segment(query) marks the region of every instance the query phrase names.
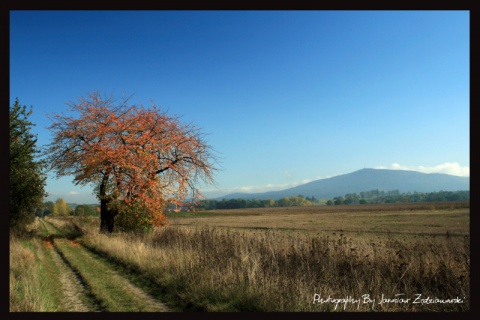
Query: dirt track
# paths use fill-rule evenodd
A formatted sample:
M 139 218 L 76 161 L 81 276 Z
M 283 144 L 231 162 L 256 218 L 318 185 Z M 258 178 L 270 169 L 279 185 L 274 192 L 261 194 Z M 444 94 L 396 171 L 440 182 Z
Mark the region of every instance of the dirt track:
M 63 301 L 65 310 L 73 312 L 99 312 L 103 311 L 126 312 L 132 311 L 149 312 L 168 312 L 172 310 L 162 302 L 154 298 L 116 271 L 102 259 L 75 241 L 64 238 L 54 226 L 43 220 L 40 224 L 40 230 L 49 234 L 44 237 L 44 244 L 52 253 L 53 260 L 60 274 L 60 280 L 64 297 Z M 99 274 L 103 279 L 97 279 Z

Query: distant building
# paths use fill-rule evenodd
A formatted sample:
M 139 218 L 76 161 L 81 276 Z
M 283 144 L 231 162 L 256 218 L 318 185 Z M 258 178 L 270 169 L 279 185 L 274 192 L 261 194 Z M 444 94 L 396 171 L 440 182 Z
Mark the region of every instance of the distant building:
M 170 213 L 174 212 L 176 213 L 185 212 L 189 212 L 191 211 L 189 207 L 188 206 L 184 206 L 170 205 L 166 210 L 166 212 Z

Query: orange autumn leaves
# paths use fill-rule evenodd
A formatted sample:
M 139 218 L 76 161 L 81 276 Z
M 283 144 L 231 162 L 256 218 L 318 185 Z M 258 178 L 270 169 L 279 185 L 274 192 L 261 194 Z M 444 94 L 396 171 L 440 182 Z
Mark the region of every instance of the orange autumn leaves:
M 214 159 L 210 147 L 206 144 L 197 128 L 193 126 L 182 124 L 177 117 L 170 116 L 158 109 L 154 104 L 149 108 L 129 103 L 129 98 L 116 99 L 112 97 L 103 97 L 98 93 L 94 92 L 87 97 L 68 104 L 69 111 L 77 115 L 54 114 L 51 118 L 53 123 L 49 128 L 53 133 L 53 139 L 47 151 L 49 165 L 59 176 L 73 175 L 77 184 L 81 185 L 92 184 L 96 186 L 99 199 L 106 198 L 127 207 L 142 208 L 142 213 L 132 209 L 133 215 L 149 215 L 153 224 L 162 225 L 167 221 L 161 212 L 170 203 L 184 203 L 187 199 L 197 201 L 202 197 L 197 186 L 199 181 L 213 183 Z M 106 192 L 98 193 L 98 187 L 101 181 L 107 181 Z

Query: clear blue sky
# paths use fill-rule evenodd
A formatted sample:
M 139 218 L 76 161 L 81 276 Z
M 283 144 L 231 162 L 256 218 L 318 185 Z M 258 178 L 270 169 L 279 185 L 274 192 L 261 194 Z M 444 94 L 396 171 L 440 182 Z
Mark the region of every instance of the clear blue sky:
M 51 136 L 46 128 L 50 123 L 45 114 L 67 110 L 65 103 L 94 91 L 117 95 L 133 93 L 133 101 L 149 105 L 150 100 L 200 128 L 219 156 L 221 169 L 215 176 L 216 186 L 204 186 L 205 196 L 214 197 L 233 192 L 259 192 L 284 189 L 302 183 L 368 168 L 404 169 L 469 176 L 470 143 L 469 94 L 470 46 L 469 11 L 10 11 L 10 102 L 18 97 L 21 104 L 33 107 L 34 133 L 38 134 L 38 147 L 49 143 Z M 91 188 L 74 187 L 71 176 L 57 180 L 51 173 L 47 181 L 48 201 L 61 197 L 69 202 L 96 203 Z

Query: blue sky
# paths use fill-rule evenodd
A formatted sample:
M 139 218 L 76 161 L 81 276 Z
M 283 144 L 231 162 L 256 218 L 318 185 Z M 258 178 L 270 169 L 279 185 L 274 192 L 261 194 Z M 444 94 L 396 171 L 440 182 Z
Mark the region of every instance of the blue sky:
M 46 127 L 51 124 L 45 114 L 66 111 L 66 103 L 94 91 L 117 95 L 133 95 L 132 102 L 149 105 L 151 100 L 186 122 L 200 127 L 210 145 L 215 149 L 220 160 L 214 186 L 201 186 L 206 196 L 215 197 L 234 192 L 259 192 L 285 189 L 302 183 L 368 168 L 403 169 L 469 176 L 470 158 L 470 100 L 470 39 L 468 11 L 10 11 L 10 102 L 18 97 L 21 104 L 34 108 L 30 120 L 36 124 L 33 132 L 38 135 L 38 147 L 49 143 L 51 136 Z M 57 180 L 51 172 L 47 181 L 48 201 L 63 197 L 67 202 L 96 203 L 92 188 L 74 186 L 70 176 Z

